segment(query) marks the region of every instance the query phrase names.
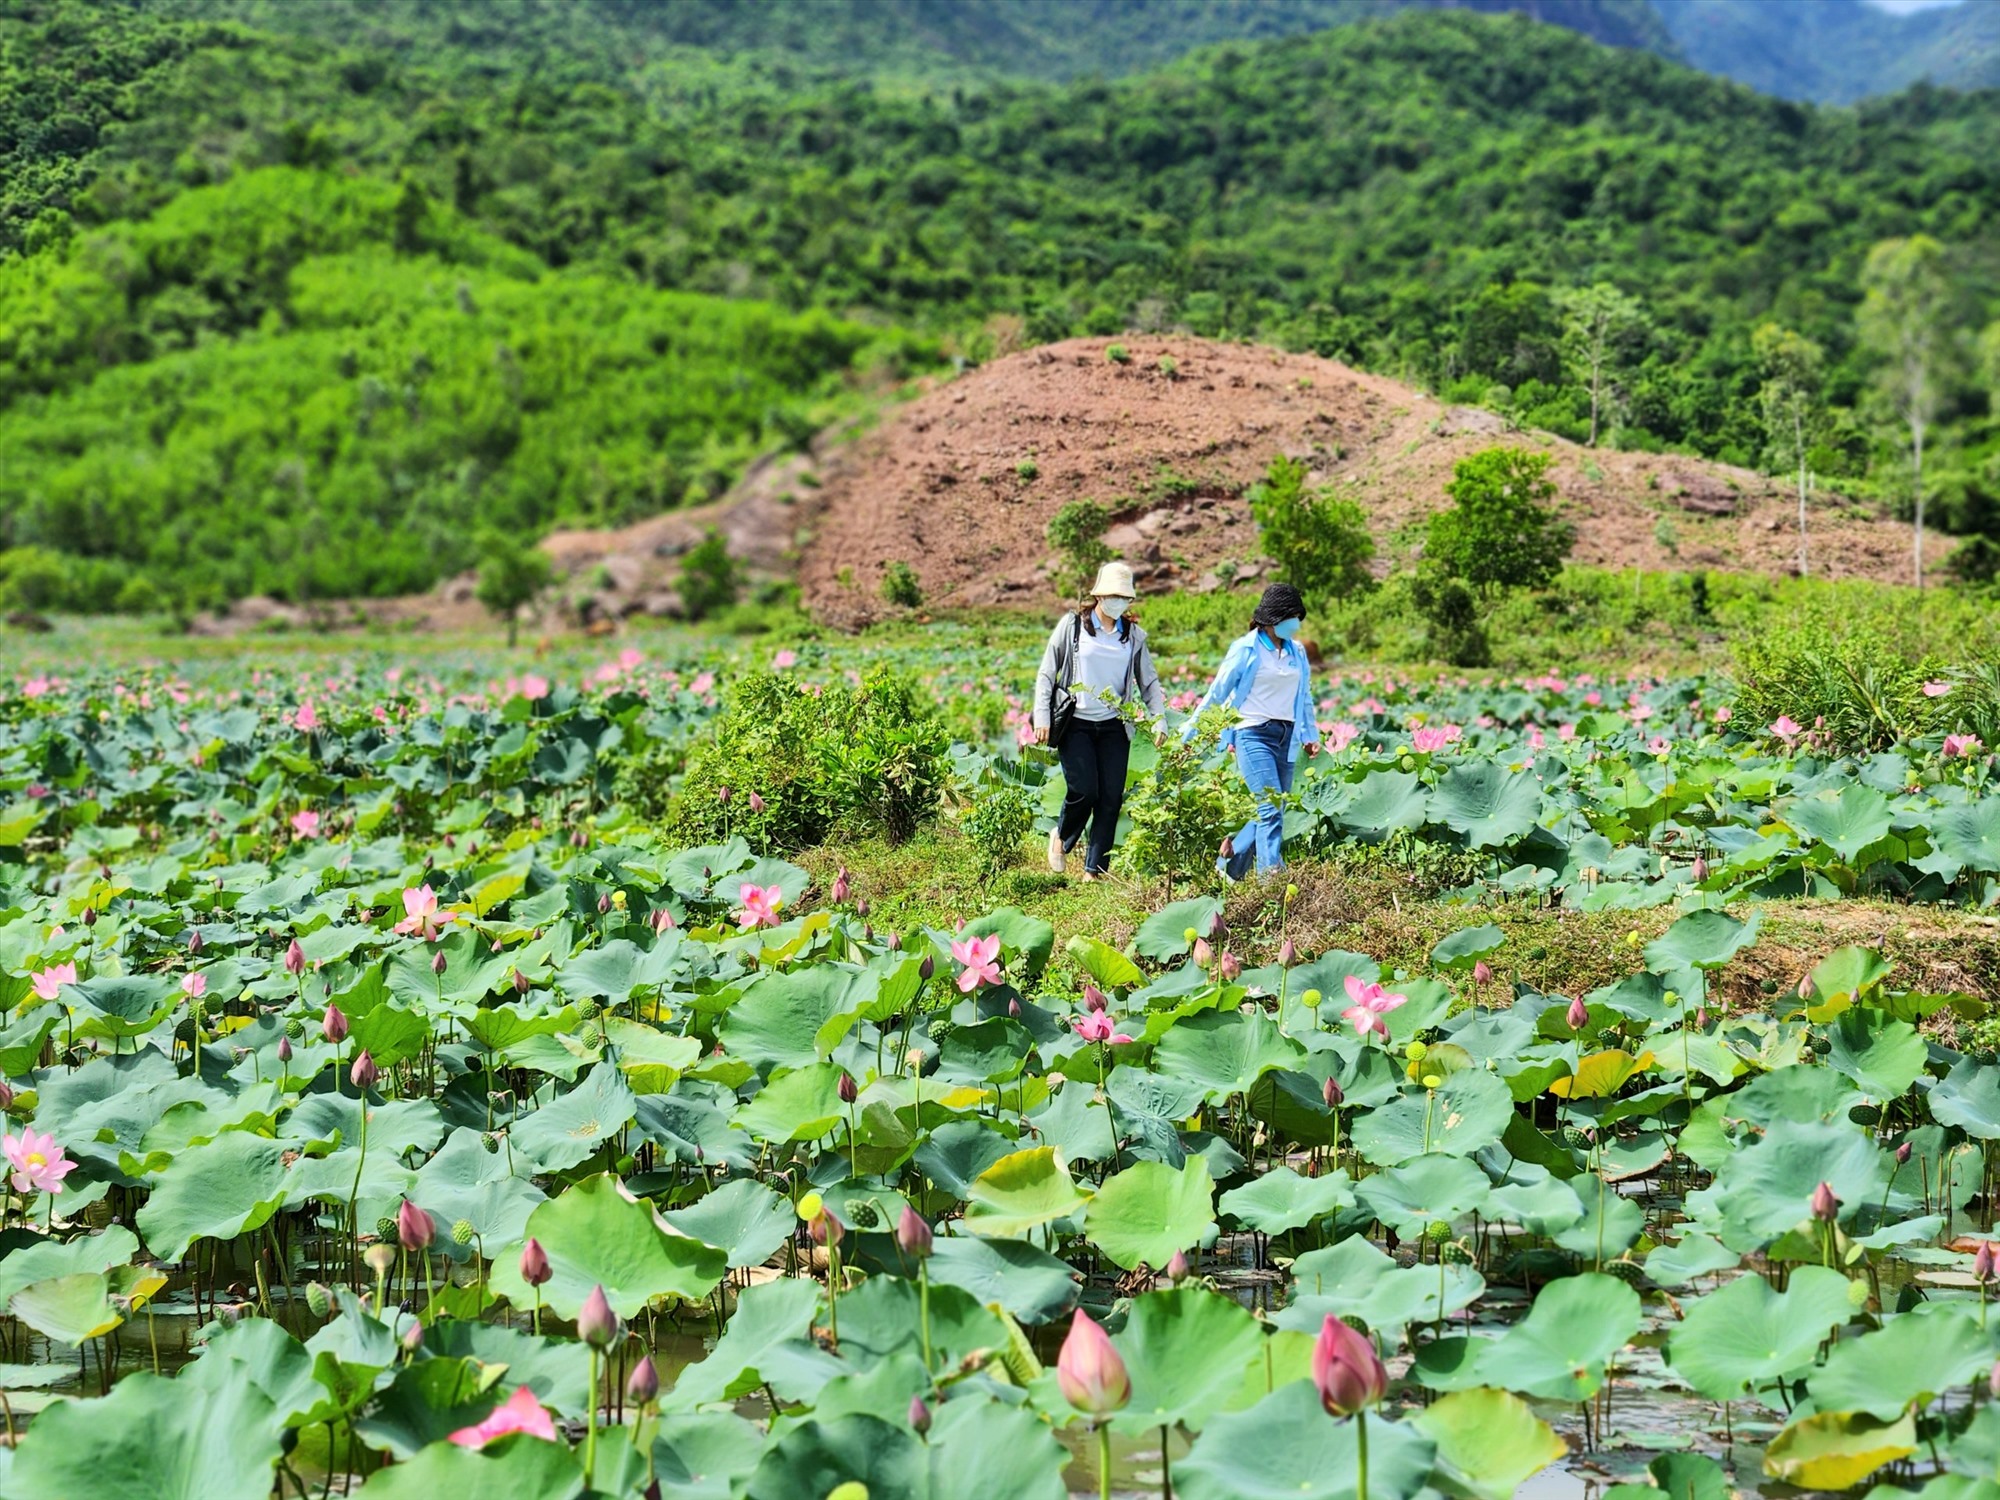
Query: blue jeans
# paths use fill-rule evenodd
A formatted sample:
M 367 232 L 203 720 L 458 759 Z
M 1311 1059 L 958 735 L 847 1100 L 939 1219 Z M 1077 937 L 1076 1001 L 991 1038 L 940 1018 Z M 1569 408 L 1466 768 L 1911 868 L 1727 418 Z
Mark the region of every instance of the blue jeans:
M 1241 880 L 1249 871 L 1253 859 L 1260 875 L 1284 869 L 1282 850 L 1282 809 L 1273 796 L 1290 792 L 1294 767 L 1288 753 L 1293 730 L 1292 723 L 1273 721 L 1237 729 L 1235 751 L 1238 769 L 1258 804 L 1254 817 L 1233 836 L 1234 856 L 1222 864 L 1230 878 Z

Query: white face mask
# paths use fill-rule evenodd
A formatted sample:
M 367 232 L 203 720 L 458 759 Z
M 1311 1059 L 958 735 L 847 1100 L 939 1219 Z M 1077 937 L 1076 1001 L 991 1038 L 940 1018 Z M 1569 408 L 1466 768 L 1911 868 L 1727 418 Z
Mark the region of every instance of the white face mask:
M 1107 597 L 1098 600 L 1098 606 L 1104 617 L 1114 621 L 1118 620 L 1130 605 L 1132 600 L 1124 598 Z

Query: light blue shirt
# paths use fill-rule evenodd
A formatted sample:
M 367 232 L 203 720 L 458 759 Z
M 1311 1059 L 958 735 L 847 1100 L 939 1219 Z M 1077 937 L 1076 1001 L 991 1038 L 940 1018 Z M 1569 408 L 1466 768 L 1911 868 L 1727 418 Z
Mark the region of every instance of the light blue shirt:
M 1192 736 L 1199 714 L 1217 706 L 1240 711 L 1254 689 L 1260 657 L 1275 654 L 1259 630 L 1253 629 L 1231 644 L 1204 699 L 1182 729 L 1184 739 Z M 1280 642 L 1280 651 L 1299 674 L 1292 712 L 1292 730 L 1286 753 L 1288 759 L 1298 759 L 1303 745 L 1320 743 L 1315 702 L 1311 688 L 1309 664 L 1303 647 L 1296 640 Z M 1222 748 L 1234 750 L 1235 725 L 1223 733 Z

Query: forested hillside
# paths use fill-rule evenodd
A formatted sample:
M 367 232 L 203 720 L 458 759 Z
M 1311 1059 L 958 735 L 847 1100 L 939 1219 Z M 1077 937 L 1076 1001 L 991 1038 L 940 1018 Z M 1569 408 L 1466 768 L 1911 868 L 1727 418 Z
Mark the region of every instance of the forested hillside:
M 1993 525 L 1988 374 L 1971 337 L 2000 311 L 2000 100 L 1924 91 L 1846 111 L 1791 104 L 1517 16 L 1416 12 L 1273 44 L 1228 44 L 1120 82 L 913 84 L 705 54 L 663 35 L 658 56 L 569 38 L 568 8 L 527 6 L 528 34 L 436 32 L 418 49 L 258 30 L 191 10 L 270 16 L 250 4 L 13 2 L 0 37 L 0 516 L 6 542 L 74 557 L 64 587 L 83 602 L 112 602 L 137 567 L 152 589 L 326 594 L 413 588 L 463 560 L 473 519 L 610 521 L 714 489 L 747 454 L 852 401 L 868 367 L 911 368 L 931 353 L 896 327 L 976 359 L 1031 341 L 1136 328 L 1258 338 L 1351 361 L 1575 438 L 1600 441 L 1781 465 L 1763 397 L 1774 370 L 1768 320 L 1818 343 L 1810 465 L 1824 482 L 1903 505 L 1911 488 L 1879 349 L 1862 338 L 1870 253 L 1880 241 L 1920 235 L 1913 274 L 1938 290 L 1928 486 L 1933 518 L 1965 530 Z M 387 515 L 412 539 L 406 551 L 299 545 Z

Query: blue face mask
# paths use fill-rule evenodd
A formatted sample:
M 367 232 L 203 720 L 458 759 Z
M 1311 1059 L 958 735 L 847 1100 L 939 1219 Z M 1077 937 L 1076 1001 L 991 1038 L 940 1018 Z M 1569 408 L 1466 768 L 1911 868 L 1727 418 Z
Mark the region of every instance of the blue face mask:
M 1294 617 L 1278 622 L 1272 629 L 1272 634 L 1281 641 L 1290 641 L 1296 636 L 1303 623 L 1301 619 Z

